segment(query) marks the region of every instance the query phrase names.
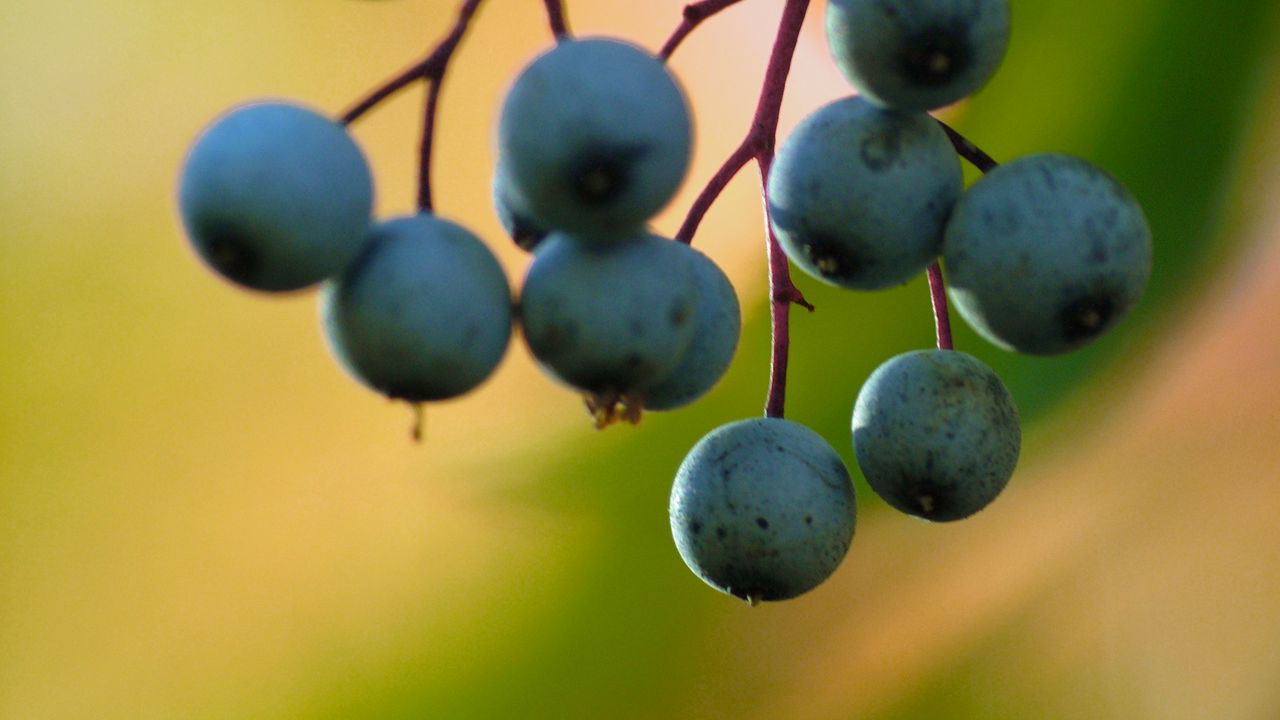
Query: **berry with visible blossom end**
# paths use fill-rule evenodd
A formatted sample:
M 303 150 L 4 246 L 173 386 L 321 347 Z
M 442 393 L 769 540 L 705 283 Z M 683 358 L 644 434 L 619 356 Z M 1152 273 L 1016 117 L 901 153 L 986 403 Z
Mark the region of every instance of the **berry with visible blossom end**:
M 875 290 L 903 284 L 924 270 L 938 254 L 946 219 L 962 190 L 962 173 L 957 155 L 941 127 L 926 114 L 889 111 L 856 96 L 833 101 L 806 117 L 780 146 L 768 178 L 769 217 L 778 240 L 792 262 L 817 279 L 848 289 Z
M 1152 269 L 1152 240 L 1147 220 L 1133 195 L 1111 175 L 1085 160 L 1062 154 L 1039 154 L 1020 158 L 995 168 L 965 192 L 948 223 L 943 246 L 950 296 L 959 314 L 985 338 L 1003 348 L 1040 356 L 1064 353 L 1091 343 L 1127 315 L 1143 294 Z
M 684 178 L 690 159 L 692 140 L 691 118 L 683 92 L 661 59 L 627 42 L 604 38 L 563 39 L 528 65 L 510 88 L 502 106 L 498 131 L 499 152 L 507 173 L 513 206 L 524 208 L 538 226 L 577 233 L 591 240 L 618 239 L 633 234 L 669 201 Z
M 239 106 L 216 120 L 198 137 L 185 160 L 180 180 L 179 201 L 181 217 L 190 242 L 202 259 L 221 276 L 248 289 L 279 292 L 303 289 L 342 272 L 361 250 L 371 221 L 373 193 L 371 174 L 364 156 L 344 127 L 319 113 L 289 102 L 260 102 Z
M 1007 485 L 1018 459 L 1021 438 L 1018 414 L 1010 394 L 993 370 L 972 356 L 953 350 L 917 350 L 893 357 L 877 368 L 863 385 L 857 397 L 852 418 L 853 445 L 858 464 L 872 489 L 887 503 L 903 512 L 932 521 L 948 521 L 966 518 L 987 506 Z
M 949 105 L 979 90 L 994 74 L 1005 54 L 1010 28 L 1009 0 L 830 0 L 825 16 L 829 48 L 839 68 L 860 93 L 876 103 L 904 111 L 925 111 Z

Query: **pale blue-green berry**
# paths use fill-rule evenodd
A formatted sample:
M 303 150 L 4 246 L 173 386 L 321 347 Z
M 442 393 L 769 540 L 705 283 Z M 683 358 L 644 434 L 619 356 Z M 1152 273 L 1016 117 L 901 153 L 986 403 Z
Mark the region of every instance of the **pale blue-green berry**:
M 341 365 L 360 382 L 392 398 L 418 402 L 453 398 L 474 388 L 491 375 L 506 351 L 512 331 L 512 300 L 506 277 L 495 257 L 481 241 L 463 227 L 431 215 L 422 214 L 389 220 L 374 227 L 366 250 L 343 275 L 323 285 L 322 318 L 330 348 Z
M 693 270 L 696 292 L 694 336 L 679 365 L 660 382 L 641 391 L 644 407 L 653 410 L 670 410 L 689 404 L 709 391 L 722 377 L 730 365 L 738 343 L 741 322 L 740 307 L 733 286 L 720 268 L 707 256 L 683 243 L 675 243 L 685 249 Z
M 943 250 L 951 297 L 958 313 L 986 339 L 1004 348 L 1044 356 L 1070 351 L 1093 341 L 1127 314 L 1142 296 L 1152 269 L 1151 232 L 1140 206 L 1127 189 L 1105 171 L 1079 158 L 1055 153 L 1027 156 L 998 167 L 974 184 L 957 204 L 946 231 Z
M 201 258 L 218 274 L 244 287 L 267 291 L 287 291 L 305 288 L 340 273 L 360 253 L 370 225 L 373 193 L 371 175 L 362 152 L 343 126 L 316 112 L 289 102 L 259 102 L 238 107 L 214 121 L 197 139 L 186 157 L 180 180 L 179 199 L 180 214 L 190 242 Z
M 522 332 L 535 358 L 552 375 L 570 386 L 595 394 L 630 394 L 667 376 L 675 368 L 692 341 L 696 325 L 697 294 L 690 260 L 679 243 L 643 232 L 619 241 L 599 243 L 557 232 L 545 238 L 528 269 L 520 299 Z
M 839 68 L 859 93 L 882 105 L 906 111 L 923 111 L 946 106 L 974 93 L 988 82 L 999 66 L 1007 46 L 1010 27 L 1009 0 L 829 0 L 826 15 L 828 45 Z
M 498 132 L 499 152 L 508 171 L 515 204 L 526 209 L 538 226 L 580 233 L 591 240 L 621 237 L 638 230 L 671 199 L 684 177 L 690 160 L 692 133 L 690 115 L 682 90 L 661 60 L 630 43 L 604 38 L 563 39 L 524 69 L 509 91 L 502 106 Z
M 517 246 L 524 250 L 532 252 L 550 232 L 547 228 L 539 224 L 519 202 L 518 198 L 511 192 L 509 175 L 500 161 L 493 175 L 491 191 L 495 210 L 500 223 L 507 234 Z
M 923 271 L 937 256 L 945 222 L 964 185 L 958 157 L 942 129 L 927 115 L 886 110 L 855 96 L 832 102 L 806 117 L 779 148 L 767 181 L 769 216 L 776 235 L 789 259 L 807 273 L 827 283 L 851 289 L 874 290 L 901 284 Z
M 871 488 L 890 505 L 903 512 L 932 521 L 950 521 L 967 517 L 987 506 L 1006 486 L 1017 463 L 1021 436 L 1017 410 L 1007 389 L 990 367 L 968 354 L 951 350 L 921 350 L 898 355 L 876 368 L 859 392 L 852 416 L 853 445 L 858 464 Z
M 712 587 L 750 602 L 790 599 L 809 591 L 829 578 L 845 556 L 854 535 L 856 516 L 854 492 L 848 470 L 834 449 L 818 434 L 804 426 L 785 419 L 765 417 L 738 421 L 721 426 L 702 438 L 687 455 L 677 473 L 669 503 L 670 524 L 678 551 L 691 570 Z

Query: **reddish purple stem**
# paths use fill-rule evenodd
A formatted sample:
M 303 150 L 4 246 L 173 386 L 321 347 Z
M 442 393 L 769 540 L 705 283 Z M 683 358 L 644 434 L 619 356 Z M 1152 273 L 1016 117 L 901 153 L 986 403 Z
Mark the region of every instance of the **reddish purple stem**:
M 927 273 L 929 284 L 936 329 L 937 345 L 940 350 L 949 350 L 954 349 L 950 325 L 948 304 L 942 271 L 939 262 L 935 261 L 928 268 Z
M 739 2 L 741 0 L 701 0 L 685 6 L 682 13 L 682 21 L 660 50 L 658 56 L 664 60 L 668 60 L 684 39 L 703 21 L 724 9 Z
M 550 29 L 553 35 L 557 39 L 570 35 L 563 9 L 562 0 L 545 0 L 546 12 Z
M 949 350 L 954 349 L 950 325 L 948 304 L 942 271 L 939 263 L 936 261 L 928 267 L 928 277 L 936 328 L 938 349 Z M 947 135 L 957 153 L 984 174 L 999 166 L 997 162 L 973 143 L 944 122 L 935 118 Z
M 344 124 L 350 124 L 396 93 L 417 81 L 426 80 L 437 82 L 442 77 L 451 57 L 461 40 L 472 17 L 483 0 L 465 0 L 458 11 L 458 16 L 454 26 L 450 32 L 426 58 L 407 68 L 371 92 L 340 116 L 340 121 Z
M 986 173 L 998 166 L 997 162 L 990 156 L 975 145 L 970 141 L 944 122 L 935 118 L 935 120 L 946 133 L 956 152 L 982 172 Z
M 677 240 L 690 243 L 702 219 L 728 183 L 750 160 L 754 159 L 759 167 L 766 211 L 766 237 L 769 265 L 772 342 L 770 380 L 764 412 L 770 417 L 782 417 L 784 413 L 787 369 L 789 354 L 789 310 L 792 303 L 813 309 L 792 282 L 787 259 L 775 237 L 768 219 L 767 180 L 773 157 L 780 109 L 793 56 L 810 0 L 786 0 L 764 78 L 756 109 L 745 138 L 713 176 L 696 199 L 677 234 Z M 663 48 L 663 56 L 667 58 L 696 25 L 706 18 L 732 4 L 730 0 L 705 0 L 686 6 L 683 22 Z

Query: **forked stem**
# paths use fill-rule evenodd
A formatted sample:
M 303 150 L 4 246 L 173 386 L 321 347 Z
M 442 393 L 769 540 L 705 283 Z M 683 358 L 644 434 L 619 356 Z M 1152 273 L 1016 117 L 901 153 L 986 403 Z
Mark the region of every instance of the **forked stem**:
M 701 0 L 685 6 L 682 12 L 682 21 L 659 51 L 658 56 L 664 61 L 668 60 L 675 50 L 692 31 L 706 19 L 741 0 Z
M 702 219 L 732 178 L 751 160 L 755 160 L 760 170 L 765 209 L 766 242 L 769 271 L 771 330 L 771 356 L 770 379 L 765 405 L 765 416 L 782 418 L 785 406 L 786 378 L 789 355 L 789 312 L 791 304 L 798 304 L 812 311 L 814 307 L 806 301 L 791 279 L 788 261 L 777 240 L 768 217 L 767 181 L 774 154 L 780 109 L 794 53 L 810 0 L 786 0 L 765 73 L 756 109 L 746 136 L 720 167 L 694 201 L 676 236 L 679 241 L 690 244 Z M 733 4 L 736 0 L 705 0 L 686 6 L 682 22 L 663 48 L 662 55 L 665 59 L 703 19 Z

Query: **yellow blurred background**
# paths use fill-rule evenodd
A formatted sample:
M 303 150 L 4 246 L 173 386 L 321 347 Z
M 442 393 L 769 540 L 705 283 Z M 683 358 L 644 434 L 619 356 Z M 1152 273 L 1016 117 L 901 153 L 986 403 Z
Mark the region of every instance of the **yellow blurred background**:
M 951 117 L 997 159 L 1040 150 L 1073 150 L 1114 169 L 1146 204 L 1157 232 L 1157 278 L 1141 312 L 1098 349 L 1071 360 L 1002 359 L 1016 398 L 1028 404 L 1027 447 L 1012 486 L 993 507 L 965 523 L 933 527 L 889 512 L 859 483 L 860 524 L 851 554 L 830 582 L 800 600 L 751 610 L 705 587 L 682 566 L 666 529 L 665 496 L 682 453 L 712 426 L 759 413 L 766 384 L 765 286 L 758 179 L 749 167 L 708 216 L 696 243 L 725 267 L 739 289 L 748 326 L 735 368 L 702 408 L 649 417 L 640 427 L 593 431 L 577 397 L 540 374 L 517 339 L 495 377 L 470 397 L 428 408 L 425 443 L 409 442 L 410 412 L 357 387 L 326 355 L 311 293 L 278 298 L 244 293 L 212 277 L 187 249 L 174 212 L 174 182 L 188 143 L 213 116 L 246 99 L 289 96 L 334 113 L 422 54 L 451 24 L 456 1 L 4 2 L 0 22 L 0 718 L 713 718 L 1280 718 L 1280 148 L 1280 12 L 1268 1 L 1235 0 L 1192 9 L 1176 0 L 1017 1 L 1011 54 L 990 87 Z M 437 209 L 491 240 L 515 284 L 528 259 L 503 239 L 488 199 L 494 115 L 510 77 L 550 39 L 538 0 L 490 0 L 480 12 L 445 85 L 435 167 Z M 889 354 L 931 343 L 927 295 L 918 282 L 875 299 L 847 298 L 798 278 L 819 312 L 795 314 L 791 417 L 819 429 L 853 466 L 846 421 L 860 379 Z M 690 181 L 655 226 L 672 233 L 694 194 L 745 131 L 781 2 L 746 0 L 695 32 L 672 61 L 694 104 L 699 142 Z M 372 160 L 381 216 L 412 210 L 420 92 L 405 92 L 354 128 Z M 566 0 L 575 33 L 620 35 L 655 50 L 677 23 L 681 1 Z M 819 104 L 849 92 L 826 54 L 817 1 L 793 66 L 782 133 Z M 963 333 L 960 347 L 998 356 Z

